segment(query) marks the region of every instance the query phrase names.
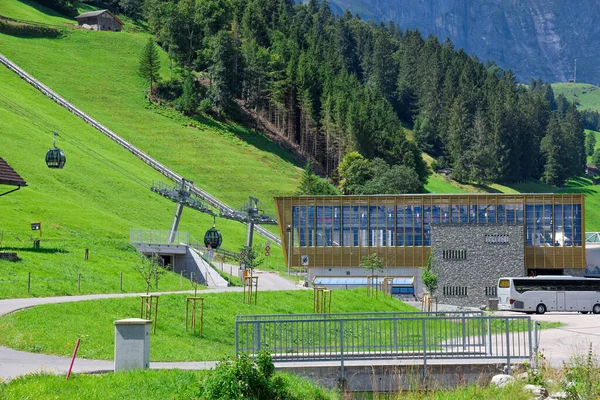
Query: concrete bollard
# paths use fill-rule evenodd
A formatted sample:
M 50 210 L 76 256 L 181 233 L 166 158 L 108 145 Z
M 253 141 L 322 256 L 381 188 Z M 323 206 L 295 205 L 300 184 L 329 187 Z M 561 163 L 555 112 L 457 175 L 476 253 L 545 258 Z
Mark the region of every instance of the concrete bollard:
M 149 369 L 150 332 L 151 320 L 134 318 L 115 321 L 115 338 L 114 369 L 115 371 L 135 369 Z

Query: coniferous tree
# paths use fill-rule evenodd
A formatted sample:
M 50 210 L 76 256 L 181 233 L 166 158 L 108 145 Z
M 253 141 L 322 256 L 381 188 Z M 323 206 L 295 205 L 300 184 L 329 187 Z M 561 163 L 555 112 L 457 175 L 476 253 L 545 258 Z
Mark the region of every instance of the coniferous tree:
M 266 21 L 265 20 L 265 10 L 262 10 L 259 4 L 258 0 L 252 0 L 247 3 L 243 16 L 241 27 L 242 36 L 248 41 L 255 40 L 259 45 L 264 47 L 269 45 L 269 41 Z
M 183 91 L 179 102 L 180 108 L 183 112 L 183 113 L 188 115 L 193 114 L 197 106 L 197 92 L 195 86 L 194 78 L 192 74 L 188 72 L 185 76 L 184 81 L 183 87 Z
M 563 186 L 569 175 L 568 166 L 567 164 L 569 156 L 567 149 L 567 144 L 563 133 L 562 126 L 559 116 L 556 114 L 552 116 L 549 122 L 546 136 L 542 139 L 541 146 L 542 153 L 545 157 L 545 161 L 544 170 L 541 179 L 544 182 L 552 185 Z
M 489 129 L 485 114 L 480 109 L 476 111 L 472 129 L 472 140 L 465 158 L 468 164 L 469 178 L 474 182 L 480 184 L 490 181 L 493 170 L 495 164 L 494 159 L 494 153 L 493 142 L 489 140 L 488 133 Z
M 158 50 L 152 38 L 149 38 L 140 55 L 139 60 L 139 67 L 138 72 L 140 76 L 149 81 L 150 89 L 150 96 L 152 93 L 153 84 L 158 81 L 160 77 L 159 75 L 160 65 L 159 55 Z
M 394 49 L 391 37 L 387 30 L 380 29 L 377 34 L 374 44 L 372 60 L 371 75 L 372 86 L 377 89 L 388 101 L 394 101 L 395 88 L 394 85 L 397 80 L 397 74 L 395 64 L 393 58 Z
M 588 132 L 586 136 L 585 144 L 586 154 L 591 157 L 594 153 L 596 145 L 596 137 L 594 133 L 595 132 Z
M 220 31 L 214 38 L 212 44 L 211 65 L 209 69 L 212 81 L 211 96 L 214 103 L 221 111 L 229 107 L 233 99 L 235 92 L 236 77 L 233 68 L 235 57 L 235 50 L 233 46 L 233 41 L 229 33 L 225 31 Z
M 568 108 L 565 114 L 565 118 L 563 123 L 563 127 L 566 137 L 568 156 L 568 162 L 569 177 L 576 177 L 584 174 L 586 159 L 587 159 L 585 149 L 585 133 L 579 112 L 577 110 L 575 105 L 571 104 Z
M 451 115 L 448 130 L 448 143 L 447 147 L 449 155 L 453 161 L 452 166 L 452 174 L 453 178 L 459 181 L 468 181 L 469 177 L 468 161 L 466 157 L 468 156 L 468 146 L 470 139 L 470 117 L 464 99 L 460 97 L 455 100 L 451 110 Z

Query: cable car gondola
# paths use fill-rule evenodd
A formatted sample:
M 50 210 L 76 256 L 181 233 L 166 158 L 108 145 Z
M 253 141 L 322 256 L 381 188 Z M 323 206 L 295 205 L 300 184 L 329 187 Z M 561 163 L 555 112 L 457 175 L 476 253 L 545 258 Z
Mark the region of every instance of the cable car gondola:
M 204 241 L 205 247 L 209 248 L 210 249 L 217 249 L 221 246 L 222 242 L 222 236 L 219 230 L 216 229 L 215 224 L 212 228 L 207 231 L 204 237 Z
M 54 137 L 53 138 L 53 148 L 48 151 L 45 158 L 46 163 L 49 168 L 59 169 L 63 168 L 66 162 L 66 157 L 63 151 L 56 146 L 56 139 L 57 133 L 53 132 Z

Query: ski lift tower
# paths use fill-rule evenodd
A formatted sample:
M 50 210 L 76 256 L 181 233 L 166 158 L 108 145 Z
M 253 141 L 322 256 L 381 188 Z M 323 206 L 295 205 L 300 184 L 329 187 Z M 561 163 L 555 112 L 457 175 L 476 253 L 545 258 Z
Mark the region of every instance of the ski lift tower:
M 157 185 L 152 186 L 151 190 L 177 203 L 175 214 L 169 234 L 168 242 L 173 243 L 176 235 L 184 206 L 186 206 L 211 215 L 216 216 L 214 211 L 204 204 L 203 200 L 192 194 L 190 190 L 193 186 L 193 182 L 184 178 L 180 183 L 176 183 L 174 187 L 169 187 L 159 182 Z
M 183 178 L 182 181 L 171 187 L 161 183 L 152 186 L 151 190 L 177 203 L 176 211 L 169 234 L 169 244 L 174 242 L 183 209 L 186 206 L 217 217 L 217 213 L 207 206 L 205 200 L 192 193 L 193 182 Z M 246 246 L 252 247 L 254 225 L 278 225 L 275 216 L 268 214 L 259 208 L 259 200 L 254 197 L 249 197 L 249 201 L 243 204 L 240 210 L 236 210 L 223 208 L 218 208 L 218 216 L 222 218 L 238 221 L 247 224 L 247 235 Z
M 220 210 L 220 217 L 241 222 L 247 224 L 247 234 L 246 247 L 250 248 L 252 247 L 254 226 L 255 224 L 264 225 L 277 225 L 277 221 L 275 217 L 266 213 L 258 207 L 259 200 L 254 197 L 249 197 L 249 201 L 243 204 L 240 211 L 228 210 Z

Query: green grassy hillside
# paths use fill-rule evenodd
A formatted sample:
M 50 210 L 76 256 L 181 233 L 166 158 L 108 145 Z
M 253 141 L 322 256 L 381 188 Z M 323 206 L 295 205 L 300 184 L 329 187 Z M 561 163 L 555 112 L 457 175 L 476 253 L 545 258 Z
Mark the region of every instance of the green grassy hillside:
M 0 15 L 11 18 L 45 24 L 65 26 L 77 25 L 76 20 L 68 18 L 34 1 L 28 0 L 3 0 L 0 4 Z
M 82 273 L 81 292 L 117 292 L 119 272 L 125 271 L 125 291 L 141 291 L 141 280 L 132 272 L 139 255 L 127 244 L 130 227 L 169 229 L 175 205 L 150 191 L 152 181 L 166 179 L 113 142 L 46 98 L 4 67 L 0 67 L 0 117 L 0 154 L 29 182 L 29 187 L 0 198 L 0 245 L 4 250 L 15 248 L 23 260 L 17 263 L 1 261 L 0 297 L 26 296 L 27 273 L 32 272 L 32 296 L 76 293 L 77 274 Z M 211 120 L 191 121 L 168 110 L 150 106 L 144 96 L 145 83 L 136 73 L 139 50 L 149 36 L 139 33 L 116 33 L 67 30 L 67 34 L 59 39 L 23 39 L 0 34 L 0 51 L 73 103 L 171 168 L 236 208 L 251 195 L 260 198 L 272 212 L 272 196 L 293 193 L 297 186 L 299 170 L 290 155 L 259 134 L 232 123 Z M 0 14 L 7 15 L 7 4 L 22 14 L 9 16 L 55 23 L 58 16 L 49 11 L 12 0 L 0 3 Z M 58 129 L 64 136 L 57 143 L 68 155 L 65 170 L 56 171 L 46 168 L 43 157 L 52 142 L 51 129 Z M 199 240 L 212 225 L 212 218 L 192 210 L 185 210 L 179 230 L 189 232 Z M 217 226 L 224 234 L 223 248 L 236 250 L 244 243 L 245 225 L 231 221 L 217 220 Z M 28 224 L 39 221 L 43 224 L 42 251 L 31 251 L 32 233 Z M 8 100 L 35 112 L 40 119 L 53 127 L 40 127 L 11 108 Z M 173 277 L 161 281 L 161 289 L 179 289 L 179 278 Z M 283 265 L 281 249 L 273 248 L 269 266 Z M 162 77 L 168 76 L 166 55 L 162 54 Z M 91 259 L 83 263 L 83 250 L 90 247 Z M 142 186 L 129 179 L 128 174 L 144 181 Z M 126 171 L 123 175 L 110 167 L 114 164 Z M 83 151 L 78 141 L 94 151 Z M 265 242 L 257 236 L 256 243 Z
M 150 106 L 144 97 L 145 83 L 137 74 L 139 52 L 148 35 L 137 33 L 96 32 L 76 30 L 59 39 L 25 39 L 0 35 L 3 45 L 3 53 L 27 71 L 96 119 L 164 164 L 236 208 L 253 195 L 272 207 L 272 196 L 292 192 L 297 187 L 298 171 L 288 153 L 279 150 L 278 146 L 257 133 L 249 131 L 235 124 L 218 122 L 210 119 L 199 121 L 189 120 L 172 111 Z M 162 55 L 162 78 L 168 77 L 166 55 Z M 63 70 L 66 62 L 69 66 L 68 73 Z
M 67 164 L 63 170 L 47 169 L 44 160 L 45 153 L 52 143 L 51 133 L 39 127 L 0 102 L 0 140 L 1 156 L 10 163 L 27 182 L 29 186 L 0 198 L 0 234 L 2 250 L 16 250 L 23 261 L 17 262 L 0 261 L 0 297 L 25 297 L 28 271 L 32 273 L 32 296 L 76 293 L 77 274 L 82 273 L 81 293 L 119 291 L 119 272 L 124 272 L 124 291 L 140 291 L 144 287 L 132 267 L 139 261 L 139 256 L 128 243 L 129 227 L 151 229 L 169 229 L 175 204 L 149 191 L 150 181 L 162 179 L 159 174 L 129 153 L 35 90 L 5 68 L 0 68 L 0 101 L 7 92 L 11 99 L 27 109 L 34 110 L 39 118 L 64 132 L 64 138 L 58 138 L 58 144 L 67 154 Z M 205 230 L 212 226 L 212 217 L 187 209 L 182 216 L 181 229 L 192 233 L 197 239 L 201 239 Z M 245 233 L 244 225 L 224 220 L 217 225 L 224 233 L 224 247 L 234 248 L 243 241 Z M 30 231 L 30 222 L 42 222 L 41 251 L 33 251 L 30 239 L 40 238 L 39 233 Z M 175 276 L 164 278 L 160 289 L 179 289 L 179 279 Z M 90 260 L 83 262 L 84 248 L 90 248 Z M 128 176 L 139 178 L 149 185 L 139 184 Z M 93 149 L 95 153 L 83 150 L 80 142 Z M 118 167 L 128 172 L 127 176 L 114 169 Z M 3 185 L 2 192 L 11 188 Z
M 575 103 L 580 109 L 590 109 L 596 111 L 600 111 L 600 87 L 589 84 L 577 83 L 556 83 L 552 85 L 555 96 L 562 94 L 570 101 Z

